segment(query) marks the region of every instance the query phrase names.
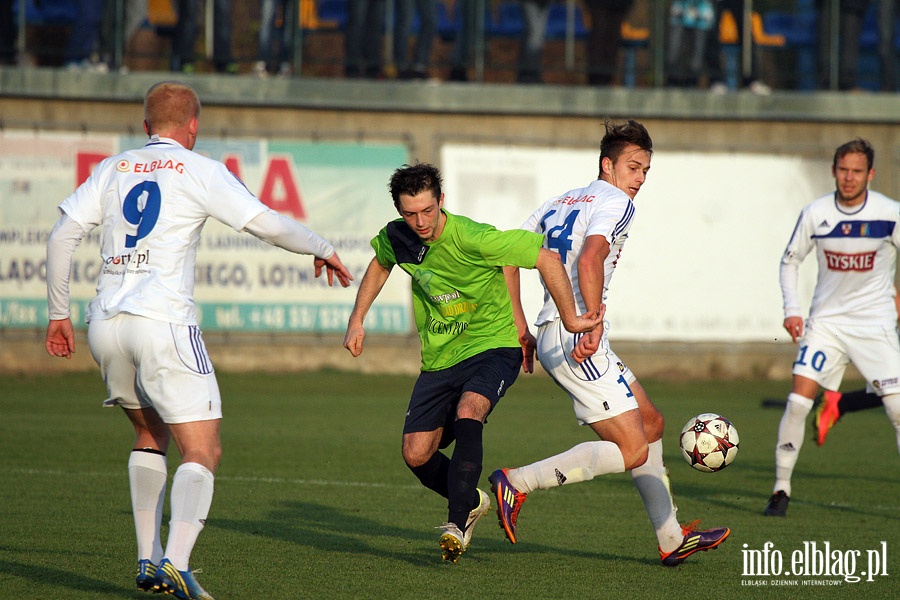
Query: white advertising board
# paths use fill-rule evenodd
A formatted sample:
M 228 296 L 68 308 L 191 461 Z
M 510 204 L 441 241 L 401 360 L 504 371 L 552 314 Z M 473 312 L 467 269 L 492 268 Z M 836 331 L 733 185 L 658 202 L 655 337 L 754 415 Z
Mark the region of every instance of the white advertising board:
M 200 141 L 194 150 L 224 162 L 264 204 L 299 220 L 331 241 L 354 276 L 356 285 L 348 289 L 327 287 L 323 279 L 314 279 L 312 257 L 292 255 L 210 219 L 203 231 L 195 275 L 195 295 L 201 317 L 200 326 L 206 330 L 306 332 L 344 332 L 357 287 L 373 254 L 369 241 L 387 221 L 398 217 L 386 187 L 393 169 L 408 160 L 406 146 L 395 144 L 366 144 L 241 139 Z M 58 218 L 56 207 L 90 172 L 96 162 L 125 148 L 141 147 L 147 138 L 0 130 L 0 328 L 30 328 L 46 326 L 45 248 L 48 233 Z M 406 334 L 413 329 L 409 279 L 395 276 L 389 280 L 366 319 L 367 329 L 374 333 Z M 85 238 L 75 257 L 71 280 L 73 323 L 82 323 L 84 306 L 93 296 L 99 265 L 99 229 Z
M 636 198 L 636 217 L 609 290 L 607 318 L 612 339 L 683 341 L 784 341 L 782 302 L 778 278 L 779 262 L 803 205 L 834 188 L 829 160 L 751 153 L 655 151 L 646 183 Z M 598 176 L 598 150 L 449 144 L 441 148 L 447 208 L 504 229 L 518 227 L 543 200 L 586 184 Z M 529 319 L 535 317 L 542 301 L 540 285 L 535 273 L 523 273 L 523 300 Z M 815 281 L 815 258 L 810 256 L 801 269 L 801 297 L 808 307 Z

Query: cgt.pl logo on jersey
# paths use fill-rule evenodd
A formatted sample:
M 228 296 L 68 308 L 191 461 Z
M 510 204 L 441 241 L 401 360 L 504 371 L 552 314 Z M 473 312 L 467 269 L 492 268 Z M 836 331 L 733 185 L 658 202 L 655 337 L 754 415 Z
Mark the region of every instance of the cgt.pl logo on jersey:
M 104 259 L 104 265 L 102 273 L 112 275 L 122 275 L 126 270 L 130 273 L 136 274 L 149 273 L 150 271 L 146 267 L 150 261 L 150 249 L 143 252 L 135 252 L 108 257 Z
M 766 542 L 761 549 L 751 549 L 748 544 L 743 544 L 742 557 L 743 561 L 742 586 L 832 586 L 863 581 L 872 582 L 877 578 L 888 576 L 887 555 L 887 542 L 883 540 L 878 548 L 862 550 L 854 549 L 845 550 L 832 547 L 830 542 L 804 541 L 801 548 L 783 552 L 775 547 L 774 543 Z

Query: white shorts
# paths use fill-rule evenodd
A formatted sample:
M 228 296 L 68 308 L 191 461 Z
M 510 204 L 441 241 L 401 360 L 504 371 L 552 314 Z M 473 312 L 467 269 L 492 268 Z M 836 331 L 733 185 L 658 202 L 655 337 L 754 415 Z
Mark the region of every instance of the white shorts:
M 221 400 L 215 375 L 198 327 L 174 324 L 120 312 L 114 318 L 90 321 L 88 328 L 88 342 L 92 355 L 99 366 L 109 394 L 104 406 L 118 405 L 128 409 L 153 407 L 165 423 L 180 423 L 218 419 L 222 417 Z
M 579 365 L 570 355 L 581 334 L 573 334 L 564 329 L 560 318 L 539 327 L 537 337 L 537 353 L 539 361 L 556 383 L 566 390 L 572 399 L 576 418 L 582 426 L 611 418 L 639 407 L 630 386 L 636 378 L 611 349 L 605 334 L 597 353 Z
M 863 326 L 840 326 L 825 322 L 811 320 L 806 323 L 806 330 L 799 344 L 799 349 L 793 368 L 793 374 L 812 379 L 825 389 L 837 391 L 848 363 L 852 362 L 867 381 L 867 387 L 880 396 L 900 393 L 900 343 L 896 326 L 883 325 Z

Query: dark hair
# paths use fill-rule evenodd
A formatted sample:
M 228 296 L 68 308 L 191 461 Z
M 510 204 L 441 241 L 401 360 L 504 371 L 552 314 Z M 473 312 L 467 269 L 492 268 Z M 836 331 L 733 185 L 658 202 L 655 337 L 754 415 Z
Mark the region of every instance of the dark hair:
M 857 138 L 842 145 L 837 148 L 834 155 L 832 169 L 835 169 L 839 160 L 848 154 L 855 153 L 865 154 L 867 160 L 868 170 L 872 169 L 874 165 L 874 150 L 871 144 L 866 140 L 862 138 Z
M 634 145 L 652 155 L 652 140 L 646 128 L 640 123 L 634 120 L 629 120 L 624 123 L 616 124 L 606 121 L 605 126 L 605 133 L 600 144 L 601 150 L 599 160 L 599 170 L 598 179 L 602 174 L 602 162 L 604 158 L 608 158 L 615 164 L 627 145 Z
M 399 198 L 401 194 L 414 196 L 426 190 L 430 190 L 436 198 L 440 198 L 442 191 L 442 178 L 440 172 L 435 166 L 425 163 L 419 163 L 413 166 L 406 164 L 394 171 L 388 186 L 396 209 L 400 210 Z

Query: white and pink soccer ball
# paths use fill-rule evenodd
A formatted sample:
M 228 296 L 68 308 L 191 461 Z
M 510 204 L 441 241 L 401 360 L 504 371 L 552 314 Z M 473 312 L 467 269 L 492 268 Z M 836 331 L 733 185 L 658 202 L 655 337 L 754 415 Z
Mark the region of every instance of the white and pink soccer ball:
M 680 438 L 680 447 L 682 455 L 686 462 L 699 471 L 709 473 L 722 470 L 734 461 L 739 449 L 739 435 L 733 424 L 723 416 L 713 413 L 704 413 L 690 419 L 681 431 Z

